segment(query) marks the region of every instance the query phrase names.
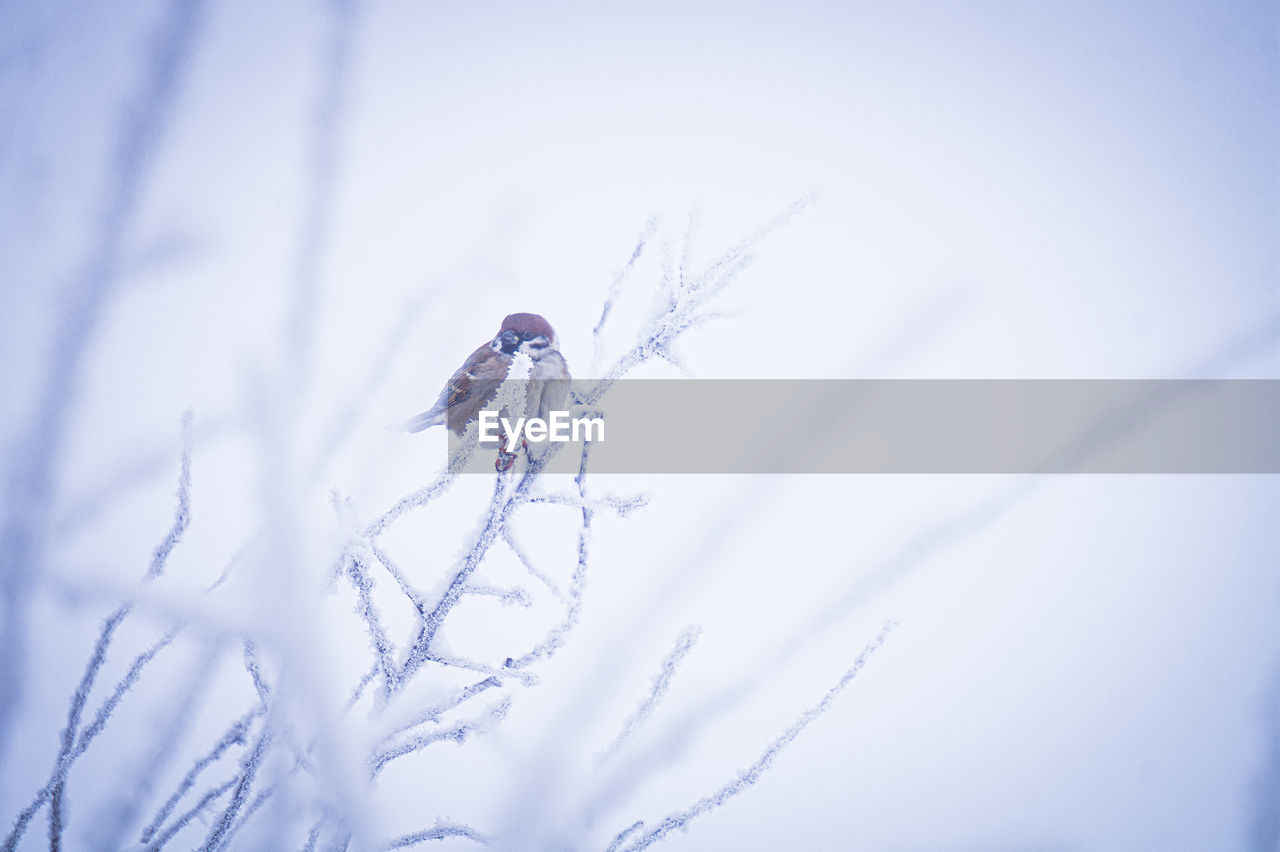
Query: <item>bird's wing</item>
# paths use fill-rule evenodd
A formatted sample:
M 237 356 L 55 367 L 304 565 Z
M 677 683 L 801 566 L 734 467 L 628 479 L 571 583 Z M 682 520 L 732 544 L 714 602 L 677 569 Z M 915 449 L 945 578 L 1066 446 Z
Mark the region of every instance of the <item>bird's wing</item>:
M 466 423 L 475 418 L 478 412 L 492 396 L 506 376 L 512 360 L 511 356 L 493 350 L 485 343 L 474 351 L 461 368 L 453 374 L 432 409 L 419 417 L 425 418 L 427 426 L 443 423 L 460 434 L 465 428 Z

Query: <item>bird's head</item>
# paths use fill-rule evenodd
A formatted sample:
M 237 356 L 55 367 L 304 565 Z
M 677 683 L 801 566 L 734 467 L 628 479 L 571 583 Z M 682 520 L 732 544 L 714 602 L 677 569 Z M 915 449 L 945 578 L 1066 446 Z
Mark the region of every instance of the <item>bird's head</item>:
M 558 341 L 554 331 L 548 322 L 540 315 L 529 313 L 517 313 L 506 316 L 500 330 L 491 343 L 493 350 L 509 355 L 521 352 L 536 360 L 548 351 L 558 350 Z

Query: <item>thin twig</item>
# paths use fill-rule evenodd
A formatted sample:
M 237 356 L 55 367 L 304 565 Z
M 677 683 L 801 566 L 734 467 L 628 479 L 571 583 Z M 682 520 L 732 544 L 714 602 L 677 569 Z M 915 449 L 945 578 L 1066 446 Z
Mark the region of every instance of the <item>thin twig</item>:
M 778 737 L 770 743 L 753 763 L 713 793 L 700 799 L 691 806 L 668 815 L 654 828 L 623 848 L 628 852 L 637 852 L 663 839 L 672 831 L 685 828 L 690 821 L 717 808 L 755 784 L 772 765 L 777 756 L 791 744 L 805 728 L 828 710 L 836 698 L 860 672 L 872 654 L 879 648 L 897 623 L 889 620 L 866 646 L 840 678 L 826 693 L 819 702 L 809 708 Z M 637 830 L 634 824 L 618 834 L 610 848 L 616 848 L 617 840 Z

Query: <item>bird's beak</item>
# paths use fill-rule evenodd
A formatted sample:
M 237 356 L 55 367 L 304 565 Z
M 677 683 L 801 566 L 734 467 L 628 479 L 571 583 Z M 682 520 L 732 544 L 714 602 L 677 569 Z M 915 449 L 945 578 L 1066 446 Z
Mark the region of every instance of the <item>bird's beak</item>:
M 504 330 L 498 336 L 497 341 L 502 352 L 506 354 L 511 354 L 519 347 L 519 336 L 514 332 L 510 330 Z

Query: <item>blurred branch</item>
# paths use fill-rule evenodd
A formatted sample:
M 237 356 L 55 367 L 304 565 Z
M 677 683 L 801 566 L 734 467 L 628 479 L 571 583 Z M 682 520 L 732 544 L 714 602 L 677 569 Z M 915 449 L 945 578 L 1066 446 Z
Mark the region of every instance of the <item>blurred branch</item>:
M 359 5 L 355 0 L 329 0 L 329 25 L 320 63 L 320 80 L 312 117 L 305 185 L 307 194 L 297 245 L 291 305 L 287 314 L 289 325 L 286 336 L 289 347 L 282 389 L 301 397 L 308 383 L 319 299 L 320 275 L 325 249 L 331 236 L 339 157 L 339 129 L 345 117 L 349 73 Z
M 1266 691 L 1262 715 L 1262 722 L 1265 732 L 1260 764 L 1256 771 L 1250 805 L 1250 820 L 1249 835 L 1256 850 L 1270 852 L 1280 847 L 1280 667 L 1272 672 L 1271 681 Z
M 123 244 L 132 225 L 170 120 L 198 30 L 202 0 L 175 0 L 168 4 L 152 39 L 137 100 L 124 108 L 108 187 L 88 258 L 60 316 L 61 326 L 52 338 L 52 349 L 37 411 L 25 441 L 18 447 L 10 473 L 9 502 L 0 526 L 0 670 L 6 673 L 0 680 L 0 763 L 6 751 L 15 702 L 25 683 L 25 655 L 23 647 L 28 611 L 26 601 L 31 580 L 44 559 L 47 529 L 51 521 L 53 489 L 67 426 L 92 338 L 116 285 Z

